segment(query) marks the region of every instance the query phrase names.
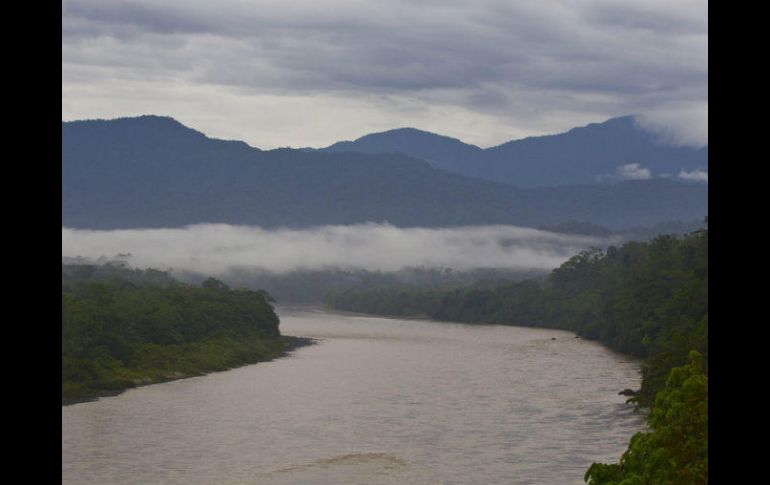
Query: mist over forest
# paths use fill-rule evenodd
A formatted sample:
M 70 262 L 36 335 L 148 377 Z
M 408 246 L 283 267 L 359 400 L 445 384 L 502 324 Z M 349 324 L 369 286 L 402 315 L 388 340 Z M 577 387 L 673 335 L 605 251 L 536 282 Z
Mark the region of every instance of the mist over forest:
M 552 269 L 583 248 L 606 245 L 611 239 L 577 235 L 567 235 L 513 226 L 486 226 L 451 228 L 400 228 L 387 224 L 365 224 L 345 226 L 324 226 L 307 229 L 286 229 L 268 230 L 257 227 L 216 224 L 200 224 L 178 229 L 157 229 L 97 231 L 62 228 L 63 255 L 93 257 L 130 254 L 131 263 L 140 267 L 167 267 L 220 275 L 234 268 L 247 267 L 280 273 L 303 269 L 309 270 L 334 268 L 394 271 L 410 266 L 447 267 L 464 270 L 487 267 L 511 269 Z
M 424 228 L 399 228 L 386 224 L 366 224 L 347 226 L 325 226 L 300 230 L 290 229 L 268 230 L 257 227 L 216 224 L 203 224 L 176 229 L 157 229 L 101 231 L 62 228 L 62 255 L 68 263 L 117 263 L 140 269 L 152 268 L 166 270 L 183 280 L 198 282 L 209 276 L 220 278 L 232 285 L 266 290 L 280 301 L 321 301 L 325 291 L 353 286 L 366 287 L 386 287 L 400 285 L 431 287 L 467 284 L 479 281 L 514 280 L 543 274 L 557 266 L 582 249 L 605 246 L 618 238 L 559 234 L 540 230 L 510 226 L 486 226 L 436 229 Z

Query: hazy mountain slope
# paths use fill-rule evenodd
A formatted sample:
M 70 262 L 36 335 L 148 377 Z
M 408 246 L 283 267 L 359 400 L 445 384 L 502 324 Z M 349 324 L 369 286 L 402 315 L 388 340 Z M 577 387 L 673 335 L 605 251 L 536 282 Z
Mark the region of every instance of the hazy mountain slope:
M 477 219 L 493 223 L 510 222 L 512 201 L 509 188 L 465 178 L 436 170 L 423 161 L 397 155 L 328 154 L 285 149 L 262 152 L 242 143 L 209 139 L 169 118 L 147 116 L 133 119 L 62 123 L 62 157 L 63 223 L 70 226 L 107 228 L 175 226 L 200 222 L 221 222 L 270 226 L 300 226 L 377 221 L 386 221 L 400 225 L 438 225 L 471 224 Z
M 655 180 L 616 185 L 521 190 L 505 185 L 464 177 L 431 167 L 428 163 L 402 155 L 318 152 L 287 149 L 260 151 L 241 142 L 211 139 L 169 118 L 146 116 L 119 120 L 70 122 L 62 123 L 62 224 L 69 227 L 108 229 L 138 227 L 171 227 L 204 222 L 299 227 L 316 225 L 387 221 L 398 226 L 436 226 L 500 224 L 535 226 L 578 220 L 619 228 L 678 219 L 687 220 L 706 215 L 706 187 Z
M 635 163 L 650 170 L 653 177 L 665 174 L 678 174 L 680 170 L 690 171 L 708 168 L 707 148 L 697 149 L 686 147 L 667 146 L 660 141 L 659 137 L 636 126 L 633 117 L 627 116 L 572 129 L 565 133 L 551 136 L 533 137 L 513 141 L 485 150 L 484 170 L 475 175 L 485 178 L 509 182 L 524 186 L 564 185 L 578 183 L 591 183 L 616 174 L 618 166 Z
M 676 175 L 682 170 L 689 172 L 697 169 L 708 170 L 708 147 L 697 149 L 691 147 L 673 146 L 663 143 L 658 136 L 637 126 L 632 116 L 626 116 L 573 129 L 561 134 L 527 138 L 508 142 L 495 147 L 484 149 L 450 138 L 414 129 L 402 129 L 367 135 L 351 142 L 342 142 L 323 149 L 329 151 L 355 151 L 365 153 L 402 153 L 427 160 L 435 166 L 460 174 L 525 187 L 583 184 L 611 180 L 620 166 L 635 163 L 650 170 L 653 177 L 667 174 Z
M 456 139 L 411 128 L 400 128 L 380 133 L 369 134 L 354 141 L 339 142 L 324 149 L 325 151 L 342 152 L 350 151 L 364 153 L 401 153 L 428 161 L 434 166 L 456 172 L 462 173 L 465 165 L 481 159 L 484 150 L 474 145 L 466 144 Z

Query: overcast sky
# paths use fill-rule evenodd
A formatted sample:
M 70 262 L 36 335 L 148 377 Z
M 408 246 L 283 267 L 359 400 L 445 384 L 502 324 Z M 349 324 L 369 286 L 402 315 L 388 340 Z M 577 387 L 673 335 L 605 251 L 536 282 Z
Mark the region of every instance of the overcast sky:
M 379 131 L 408 126 L 451 136 L 484 148 L 527 136 L 554 133 L 617 116 L 636 113 L 645 125 L 659 130 L 675 141 L 699 146 L 707 143 L 708 45 L 706 0 L 491 1 L 257 0 L 62 0 L 62 121 L 150 114 L 167 115 L 212 137 L 243 140 L 259 148 L 322 146 Z

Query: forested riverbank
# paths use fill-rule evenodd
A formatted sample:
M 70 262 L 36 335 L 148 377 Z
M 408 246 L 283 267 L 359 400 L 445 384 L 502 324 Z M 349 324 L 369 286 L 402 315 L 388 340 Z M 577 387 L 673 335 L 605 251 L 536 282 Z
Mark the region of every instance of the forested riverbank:
M 708 229 L 703 229 L 681 237 L 660 236 L 646 243 L 629 242 L 620 247 L 586 250 L 573 257 L 543 279 L 486 287 L 427 291 L 417 289 L 350 291 L 330 294 L 326 303 L 334 309 L 386 315 L 418 315 L 440 320 L 473 323 L 491 323 L 572 330 L 580 337 L 599 341 L 617 351 L 643 359 L 641 390 L 629 392 L 632 401 L 650 412 L 651 433 L 636 434 L 620 465 L 598 465 L 591 468 L 586 478 L 591 484 L 672 483 L 704 483 L 707 475 L 708 423 Z
M 275 358 L 297 346 L 309 343 L 307 339 L 282 336 L 279 330 L 279 321 L 268 294 L 260 291 L 234 290 L 212 277 L 204 282 L 200 287 L 177 282 L 167 274 L 156 270 L 132 270 L 118 266 L 62 265 L 62 405 L 121 392 L 132 387 L 202 374 Z

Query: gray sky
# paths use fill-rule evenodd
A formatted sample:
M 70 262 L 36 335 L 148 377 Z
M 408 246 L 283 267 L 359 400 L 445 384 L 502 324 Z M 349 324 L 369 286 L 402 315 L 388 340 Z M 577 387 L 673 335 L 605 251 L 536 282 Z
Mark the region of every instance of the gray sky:
M 241 0 L 62 0 L 62 117 L 63 121 L 151 114 L 167 115 L 212 137 L 243 140 L 260 148 L 320 146 L 406 125 L 454 137 L 485 148 L 526 136 L 554 133 L 619 115 L 638 114 L 645 125 L 660 131 L 673 141 L 694 145 L 707 144 L 708 45 L 706 0 L 462 1 L 287 0 L 283 1 Z

